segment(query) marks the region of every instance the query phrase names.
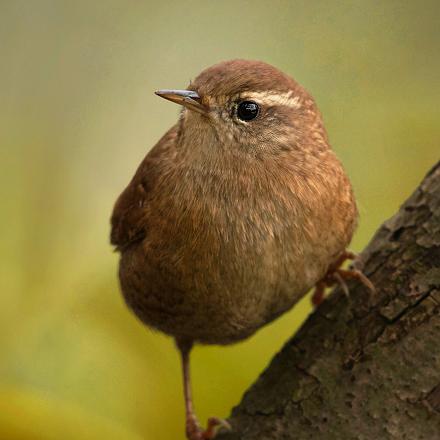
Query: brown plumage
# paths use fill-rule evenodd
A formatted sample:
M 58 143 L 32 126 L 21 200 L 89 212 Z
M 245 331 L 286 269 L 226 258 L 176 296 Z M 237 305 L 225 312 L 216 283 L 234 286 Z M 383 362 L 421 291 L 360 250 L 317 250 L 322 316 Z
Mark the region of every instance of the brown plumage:
M 159 95 L 183 105 L 180 119 L 145 157 L 128 186 L 117 200 L 112 217 L 111 241 L 121 253 L 119 274 L 122 292 L 128 305 L 144 323 L 175 338 L 186 362 L 192 342 L 207 344 L 229 344 L 245 338 L 290 308 L 325 275 L 332 264 L 343 254 L 356 226 L 357 211 L 350 183 L 339 161 L 330 147 L 320 114 L 311 95 L 291 78 L 266 63 L 254 61 L 235 60 L 218 64 L 202 72 L 186 91 L 158 91 Z M 217 420 L 213 420 L 209 432 L 202 433 L 192 413 L 192 408 L 187 406 L 187 436 L 192 439 L 210 438 Z M 240 120 L 238 107 L 244 100 L 258 105 L 258 115 L 252 120 Z

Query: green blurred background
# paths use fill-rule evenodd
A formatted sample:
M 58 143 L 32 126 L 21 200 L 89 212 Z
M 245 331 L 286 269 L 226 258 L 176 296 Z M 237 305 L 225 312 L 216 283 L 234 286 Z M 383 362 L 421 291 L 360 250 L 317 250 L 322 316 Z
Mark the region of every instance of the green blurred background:
M 0 1 L 0 59 L 1 221 L 0 412 L 0 439 L 183 439 L 183 409 L 179 360 L 170 339 L 147 330 L 127 311 L 119 294 L 116 276 L 117 256 L 108 244 L 109 218 L 114 200 L 128 182 L 141 159 L 177 117 L 179 108 L 153 95 L 158 88 L 182 88 L 204 68 L 218 61 L 238 57 L 264 60 L 289 73 L 311 91 L 320 105 L 333 145 L 353 180 L 362 218 L 352 248 L 361 250 L 381 222 L 392 214 L 440 156 L 439 93 L 440 64 L 439 3 L 390 1 L 350 2 L 189 1 L 183 2 L 115 1 Z M 293 310 L 243 344 L 227 348 L 203 347 L 194 350 L 193 365 L 196 407 L 203 422 L 209 414 L 226 417 L 243 392 L 311 310 L 308 297 Z

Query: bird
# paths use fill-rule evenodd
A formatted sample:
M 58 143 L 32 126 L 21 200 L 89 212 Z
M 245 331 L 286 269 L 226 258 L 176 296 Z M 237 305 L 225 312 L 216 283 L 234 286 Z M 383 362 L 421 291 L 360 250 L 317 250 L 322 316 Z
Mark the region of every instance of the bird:
M 311 301 L 317 306 L 322 302 L 325 288 L 339 282 L 345 288 L 345 279 L 356 278 L 372 287 L 360 270 L 340 268 L 344 261 L 356 257 L 347 249 L 357 225 L 358 212 L 351 183 L 341 163 L 330 146 L 320 111 L 310 93 L 291 77 L 271 65 L 261 61 L 237 59 L 221 62 L 205 69 L 184 89 L 161 89 L 155 94 L 182 107 L 178 120 L 146 155 L 128 185 L 117 199 L 111 218 L 111 243 L 120 254 L 119 269 L 120 289 L 127 305 L 145 325 L 173 337 L 181 358 L 187 438 L 191 440 L 211 440 L 221 426 L 228 427 L 228 423 L 218 418 L 209 418 L 206 430 L 198 422 L 193 405 L 190 375 L 190 353 L 194 344 L 228 345 L 244 340 L 294 306 L 311 288 L 316 287 Z

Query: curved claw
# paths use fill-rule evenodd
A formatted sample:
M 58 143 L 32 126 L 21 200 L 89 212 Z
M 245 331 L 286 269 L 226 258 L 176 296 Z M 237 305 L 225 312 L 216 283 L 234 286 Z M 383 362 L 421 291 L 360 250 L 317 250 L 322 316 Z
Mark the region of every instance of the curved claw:
M 207 429 L 203 430 L 195 417 L 192 417 L 187 420 L 187 424 L 186 435 L 189 440 L 210 440 L 214 439 L 219 429 L 224 429 L 229 431 L 232 429 L 230 424 L 225 420 L 215 417 L 209 417 L 207 424 Z
M 346 296 L 349 297 L 349 289 L 344 279 L 338 271 L 336 271 L 333 275 L 336 281 L 338 282 Z
M 312 297 L 312 302 L 314 306 L 318 306 L 322 301 L 324 297 L 324 291 L 326 287 L 331 287 L 336 284 L 339 284 L 347 297 L 349 296 L 349 290 L 345 280 L 356 279 L 359 281 L 373 293 L 377 292 L 373 284 L 363 273 L 363 272 L 350 266 L 349 269 L 342 269 L 340 266 L 347 260 L 353 260 L 356 258 L 356 254 L 350 251 L 346 250 L 338 257 L 334 263 L 330 265 L 327 272 L 321 280 L 316 284 L 314 293 Z
M 222 428 L 229 431 L 232 429 L 230 424 L 225 420 L 215 417 L 210 417 L 208 420 L 207 429 L 203 432 L 202 433 L 202 439 L 205 440 L 210 440 L 214 438 L 215 438 L 216 434 L 217 434 L 218 430 Z
M 359 281 L 373 293 L 377 292 L 376 291 L 375 287 L 373 284 L 364 273 L 359 270 L 355 269 L 343 270 L 345 269 L 338 269 L 337 271 L 340 275 L 342 278 L 349 279 L 356 279 Z

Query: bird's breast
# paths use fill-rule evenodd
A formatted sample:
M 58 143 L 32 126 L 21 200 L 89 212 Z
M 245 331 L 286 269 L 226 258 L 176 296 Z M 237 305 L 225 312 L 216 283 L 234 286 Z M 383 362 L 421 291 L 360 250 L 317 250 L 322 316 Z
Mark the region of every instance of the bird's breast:
M 182 173 L 173 181 L 164 181 L 160 193 L 168 196 L 152 200 L 147 229 L 156 233 L 147 235 L 136 258 L 132 255 L 130 265 L 137 267 L 138 277 L 136 291 L 143 290 L 144 310 L 150 308 L 153 312 L 142 312 L 144 321 L 166 332 L 181 335 L 198 334 L 197 340 L 210 343 L 227 343 L 245 337 L 292 306 L 324 273 L 334 256 L 345 248 L 346 240 L 339 232 L 340 227 L 330 204 L 325 203 L 326 195 L 316 185 L 298 190 L 298 182 L 294 180 L 271 179 L 267 176 L 252 179 L 246 172 L 234 179 L 219 177 L 215 172 L 202 174 L 190 169 Z

